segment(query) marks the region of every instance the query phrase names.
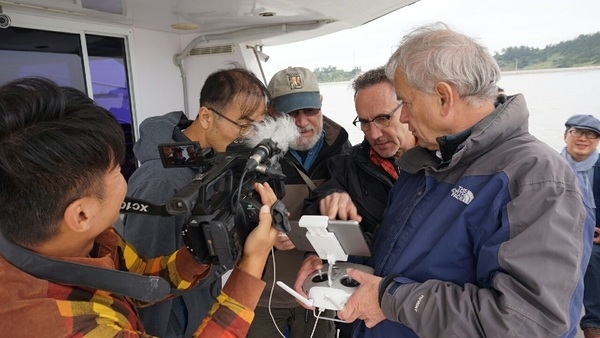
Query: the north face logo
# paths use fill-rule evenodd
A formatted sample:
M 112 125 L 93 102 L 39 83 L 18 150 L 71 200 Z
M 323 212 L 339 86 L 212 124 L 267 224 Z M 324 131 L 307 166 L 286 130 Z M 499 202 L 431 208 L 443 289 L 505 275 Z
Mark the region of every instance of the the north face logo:
M 303 88 L 303 84 L 302 79 L 298 73 L 287 73 L 288 83 L 290 87 L 290 89 L 301 89 Z
M 456 187 L 458 188 L 453 188 L 451 191 L 451 196 L 459 200 L 467 205 L 474 199 L 474 197 L 473 193 L 469 190 L 460 186 Z

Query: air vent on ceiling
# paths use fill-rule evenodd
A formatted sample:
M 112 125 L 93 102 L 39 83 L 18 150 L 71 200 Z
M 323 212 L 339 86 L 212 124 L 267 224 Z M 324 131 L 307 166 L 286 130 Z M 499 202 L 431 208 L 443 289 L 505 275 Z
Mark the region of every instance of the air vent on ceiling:
M 220 45 L 220 46 L 198 47 L 194 48 L 190 51 L 190 55 L 192 56 L 199 55 L 203 55 L 226 54 L 231 54 L 235 53 L 235 50 L 234 45 Z
M 95 0 L 81 0 L 81 5 L 83 9 L 86 9 L 104 13 L 109 14 L 119 15 L 126 16 L 126 11 L 125 0 L 101 0 L 103 1 Z

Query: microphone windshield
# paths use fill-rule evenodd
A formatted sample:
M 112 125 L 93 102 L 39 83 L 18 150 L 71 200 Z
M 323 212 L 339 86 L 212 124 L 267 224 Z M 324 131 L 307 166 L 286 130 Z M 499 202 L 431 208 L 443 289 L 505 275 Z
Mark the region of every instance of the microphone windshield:
M 255 129 L 255 133 L 246 139 L 246 144 L 253 148 L 265 139 L 270 139 L 277 144 L 277 146 L 284 154 L 288 150 L 290 145 L 300 136 L 298 129 L 295 124 L 293 118 L 286 114 L 282 114 L 276 119 L 269 117 L 265 118 L 262 122 L 258 122 L 254 123 Z

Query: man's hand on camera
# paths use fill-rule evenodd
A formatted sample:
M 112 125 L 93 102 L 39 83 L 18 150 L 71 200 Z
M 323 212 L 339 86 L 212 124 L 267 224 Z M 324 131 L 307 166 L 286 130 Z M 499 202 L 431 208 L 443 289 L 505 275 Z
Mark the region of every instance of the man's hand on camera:
M 348 193 L 344 192 L 335 192 L 328 195 L 320 200 L 320 211 L 322 215 L 327 215 L 332 220 L 336 219 L 343 220 L 352 220 L 360 222 L 363 218 L 357 213 L 357 209 Z
M 294 285 L 294 290 L 308 299 L 308 295 L 304 291 L 302 287 L 305 281 L 310 275 L 323 268 L 323 264 L 321 259 L 315 254 L 309 254 L 304 260 L 297 274 L 296 279 Z M 314 309 L 308 307 L 303 303 L 298 301 L 299 304 L 308 309 Z
M 249 234 L 244 245 L 243 254 L 238 265 L 240 269 L 253 276 L 260 279 L 268 256 L 277 238 L 279 231 L 272 226 L 272 217 L 270 211 L 270 207 L 277 201 L 277 197 L 271 188 L 267 183 L 255 183 L 254 188 L 260 194 L 263 205 L 260 210 L 258 226 Z

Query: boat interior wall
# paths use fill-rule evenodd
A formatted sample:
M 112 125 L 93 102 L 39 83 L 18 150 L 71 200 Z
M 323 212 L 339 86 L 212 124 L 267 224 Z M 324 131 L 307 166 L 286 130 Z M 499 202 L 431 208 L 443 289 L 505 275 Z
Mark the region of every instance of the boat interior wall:
M 330 20 L 319 20 L 301 23 L 276 24 L 272 25 L 245 28 L 223 33 L 202 35 L 196 37 L 179 53 L 175 57 L 176 64 L 180 60 L 188 56 L 191 50 L 198 45 L 202 43 L 209 43 L 215 40 L 220 40 L 229 41 L 235 43 L 240 43 L 293 33 L 296 32 L 309 31 L 317 29 L 331 22 Z
M 67 18 L 77 16 L 87 18 L 84 20 L 95 21 L 101 23 L 113 22 L 128 25 L 132 25 L 131 12 L 131 7 L 127 0 L 104 0 L 100 1 L 96 0 L 19 0 L 17 1 L 3 0 L 0 3 L 9 7 L 13 7 L 26 13 L 45 13 L 52 16 Z
M 216 54 L 192 55 L 183 60 L 182 70 L 180 69 L 181 78 L 179 88 L 182 88 L 182 82 L 183 82 L 185 106 L 183 108 L 189 118 L 195 118 L 199 105 L 199 95 L 202 85 L 209 74 L 221 68 L 228 68 L 237 65 L 243 66 L 251 70 L 260 78 L 261 76 L 259 70 L 260 68 L 252 50 L 247 48 L 242 44 L 234 44 L 235 53 L 229 54 Z
M 137 121 L 136 126 L 145 119 L 149 117 L 163 114 L 167 112 L 184 109 L 184 104 L 181 75 L 172 61 L 172 57 L 181 47 L 181 41 L 179 37 L 171 33 L 159 32 L 143 29 L 134 29 L 132 33 L 130 57 L 132 61 L 133 91 L 136 96 L 134 100 L 136 106 Z
M 234 64 L 238 64 L 253 70 L 258 70 L 257 63 L 252 52 L 243 45 L 233 45 L 233 53 L 217 53 L 194 55 L 187 57 L 183 62 L 183 74 L 173 62 L 173 56 L 188 43 L 192 36 L 175 36 L 171 33 L 159 32 L 143 29 L 133 29 L 133 39 L 135 54 L 131 56 L 135 67 L 134 76 L 135 92 L 140 95 L 135 101 L 137 105 L 137 120 L 140 122 L 149 117 L 159 115 L 176 110 L 183 110 L 189 118 L 195 118 L 199 105 L 199 94 L 203 83 L 208 75 L 218 69 L 230 67 Z
M 0 5 L 19 11 L 49 13 L 55 16 L 79 17 L 86 21 L 118 24 L 134 27 L 183 35 L 192 33 L 199 37 L 216 34 L 235 33 L 239 35 L 244 31 L 252 32 L 245 41 L 264 39 L 263 44 L 270 45 L 298 41 L 361 25 L 393 11 L 413 3 L 419 0 L 381 0 L 359 1 L 335 0 L 224 0 L 220 1 L 208 0 L 31 0 L 20 0 L 16 1 L 0 0 Z M 280 29 L 296 25 L 306 29 Z M 277 33 L 264 27 L 280 27 Z M 306 25 L 317 21 L 325 24 L 310 26 Z

